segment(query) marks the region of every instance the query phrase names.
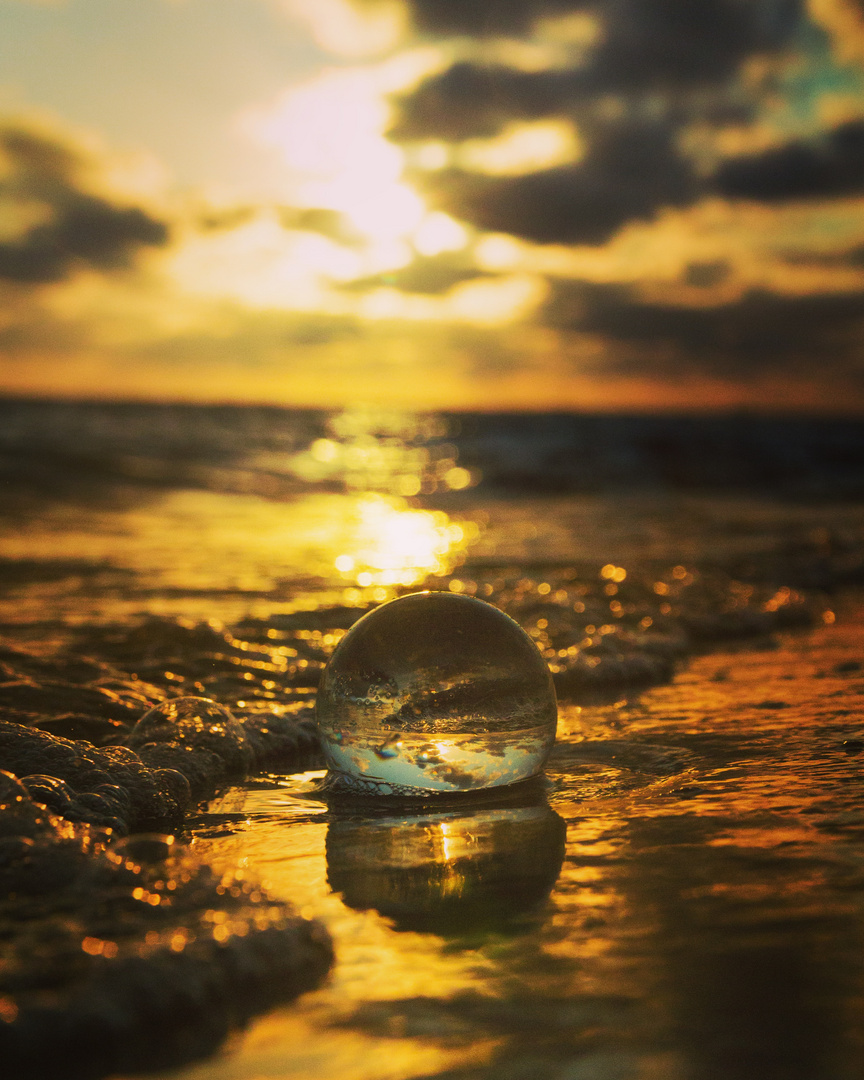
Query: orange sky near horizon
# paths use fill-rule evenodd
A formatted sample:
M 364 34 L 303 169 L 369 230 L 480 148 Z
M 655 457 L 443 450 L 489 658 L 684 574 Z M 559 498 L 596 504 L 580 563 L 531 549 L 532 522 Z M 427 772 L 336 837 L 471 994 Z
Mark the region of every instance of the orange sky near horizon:
M 69 365 L 47 359 L 36 378 L 5 379 L 1 396 L 28 399 L 227 405 L 274 405 L 286 407 L 339 410 L 354 407 L 379 407 L 387 410 L 425 412 L 526 412 L 669 413 L 745 411 L 760 415 L 805 414 L 845 417 L 864 416 L 864 391 L 855 397 L 815 378 L 810 384 L 771 376 L 743 385 L 726 380 L 697 377 L 671 384 L 650 378 L 562 377 L 556 380 L 526 372 L 481 385 L 481 396 L 476 379 L 458 377 L 445 366 L 420 372 L 417 382 L 393 380 L 372 389 L 362 375 L 322 392 L 322 380 L 312 370 L 306 379 L 291 375 L 279 386 L 268 373 L 239 373 L 233 368 L 207 374 L 206 383 L 193 371 L 185 369 L 171 371 L 153 367 L 133 373 L 117 372 L 111 363 L 96 360 Z

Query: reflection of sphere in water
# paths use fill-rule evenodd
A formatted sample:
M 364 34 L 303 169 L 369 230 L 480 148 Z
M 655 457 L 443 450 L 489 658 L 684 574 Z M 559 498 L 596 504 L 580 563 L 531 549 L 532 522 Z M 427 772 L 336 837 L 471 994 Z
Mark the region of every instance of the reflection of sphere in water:
M 331 819 L 326 840 L 328 882 L 348 906 L 360 910 L 373 909 L 395 920 L 398 929 L 451 933 L 496 928 L 540 906 L 550 894 L 561 868 L 565 850 L 566 823 L 544 803 L 539 805 L 476 810 L 468 813 L 447 812 L 400 817 Z
M 324 752 L 331 771 L 330 782 L 335 788 L 377 794 L 418 795 L 499 787 L 539 774 L 554 742 L 557 719 L 556 697 L 549 670 L 534 642 L 509 616 L 483 601 L 452 593 L 428 592 L 405 596 L 379 607 L 360 619 L 341 641 L 327 666 L 318 692 L 317 714 Z

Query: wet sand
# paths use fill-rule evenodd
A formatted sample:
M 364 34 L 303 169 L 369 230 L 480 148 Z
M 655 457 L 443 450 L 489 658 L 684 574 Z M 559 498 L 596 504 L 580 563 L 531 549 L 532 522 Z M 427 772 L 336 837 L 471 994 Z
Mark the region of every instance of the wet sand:
M 272 785 L 227 793 L 196 825 L 195 848 L 218 863 L 255 865 L 276 891 L 323 917 L 334 936 L 339 960 L 328 983 L 286 1011 L 259 1021 L 229 1053 L 171 1077 L 186 1080 L 236 1080 L 250 1075 L 285 1080 L 314 1075 L 352 1078 L 444 1076 L 451 1078 L 558 1076 L 725 1080 L 854 1078 L 862 1072 L 864 865 L 861 764 L 864 649 L 861 602 L 849 601 L 837 623 L 741 649 L 713 651 L 692 661 L 671 683 L 606 705 L 562 706 L 559 742 L 548 771 L 548 806 L 504 814 L 493 810 L 364 821 L 292 795 L 307 778 L 273 778 Z M 560 851 L 558 821 L 566 824 L 566 851 Z M 496 892 L 512 901 L 503 917 Z M 489 860 L 490 849 L 500 852 L 505 868 Z
M 262 491 L 259 470 L 241 492 L 236 469 L 219 488 L 210 462 L 205 486 L 136 486 L 129 478 L 58 491 L 27 482 L 0 511 L 0 715 L 9 747 L 38 744 L 35 757 L 4 752 L 25 787 L 7 786 L 1 870 L 10 884 L 0 935 L 0 1039 L 19 1049 L 17 1076 L 45 1080 L 46 1059 L 27 1055 L 45 1029 L 66 1031 L 52 1052 L 58 1075 L 94 1078 L 156 1068 L 174 1080 L 487 1078 L 555 1077 L 564 1080 L 856 1080 L 864 1071 L 862 1031 L 862 695 L 864 691 L 864 510 L 859 502 L 776 498 L 763 492 L 661 491 L 535 493 L 479 487 L 410 498 L 356 488 Z M 405 809 L 328 804 L 310 794 L 322 775 L 313 726 L 314 693 L 327 658 L 355 620 L 383 600 L 422 587 L 486 598 L 521 622 L 549 665 L 560 698 L 558 740 L 543 783 L 498 802 Z M 226 742 L 206 730 L 145 741 L 136 726 L 151 707 L 203 695 L 230 709 L 239 724 Z M 292 945 L 281 968 L 249 960 L 272 933 L 313 943 L 317 958 L 291 983 Z M 97 970 L 124 990 L 123 1007 L 89 1011 L 76 979 Z M 147 1053 L 163 1025 L 140 986 L 185 1003 L 163 1058 Z M 197 965 L 193 981 L 171 980 L 168 953 Z M 19 901 L 25 880 L 46 898 L 59 872 L 51 903 Z M 142 827 L 177 839 L 138 841 Z

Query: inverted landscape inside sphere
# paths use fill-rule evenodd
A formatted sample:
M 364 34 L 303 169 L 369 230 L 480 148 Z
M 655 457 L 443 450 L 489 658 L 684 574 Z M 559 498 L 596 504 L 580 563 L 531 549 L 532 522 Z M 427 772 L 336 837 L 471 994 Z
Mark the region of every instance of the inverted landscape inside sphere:
M 390 794 L 470 791 L 515 783 L 540 773 L 554 742 L 557 720 L 556 696 L 548 666 L 532 640 L 513 619 L 486 602 L 454 593 L 426 592 L 407 595 L 373 610 L 355 624 L 336 649 L 325 672 L 318 692 L 317 715 L 324 751 L 333 776 L 346 787 L 370 793 Z

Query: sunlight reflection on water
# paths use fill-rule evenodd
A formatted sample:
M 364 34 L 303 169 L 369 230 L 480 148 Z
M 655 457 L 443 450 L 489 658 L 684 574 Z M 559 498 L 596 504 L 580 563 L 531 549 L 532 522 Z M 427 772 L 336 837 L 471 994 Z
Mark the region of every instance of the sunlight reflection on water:
M 345 548 L 333 561 L 334 567 L 345 577 L 362 587 L 399 585 L 410 586 L 420 582 L 430 575 L 446 574 L 451 571 L 469 539 L 478 534 L 474 522 L 453 523 L 445 512 L 410 508 L 404 501 L 377 495 L 366 495 L 357 498 L 349 510 L 353 526 L 344 540 Z
M 291 795 L 293 789 L 306 787 L 315 774 L 307 774 L 302 778 L 288 778 L 287 786 L 269 791 L 232 792 L 209 808 L 217 820 L 220 813 L 242 810 L 250 819 L 248 826 L 208 840 L 206 818 L 193 846 L 203 857 L 220 865 L 241 865 L 264 880 L 271 895 L 292 900 L 303 916 L 322 918 L 340 943 L 341 959 L 324 987 L 260 1021 L 244 1038 L 241 1058 L 224 1055 L 183 1072 L 184 1080 L 243 1080 L 250 1076 L 270 1080 L 296 1080 L 311 1076 L 337 1076 L 342 1080 L 377 1080 L 418 1075 L 468 1061 L 482 1062 L 498 1043 L 498 1039 L 481 1038 L 469 1048 L 460 1037 L 448 1048 L 446 1040 L 401 1036 L 395 1028 L 384 1040 L 351 1024 L 355 1011 L 372 1003 L 422 998 L 431 992 L 447 996 L 466 990 L 491 963 L 470 949 L 442 950 L 440 939 L 427 933 L 394 930 L 388 918 L 372 908 L 353 910 L 328 879 L 327 849 L 333 828 L 325 804 Z M 337 835 L 335 844 L 350 861 L 350 836 L 347 848 Z M 392 835 L 392 821 L 381 825 L 381 836 Z M 416 837 L 425 835 L 423 825 Z
M 265 880 L 272 893 L 327 923 L 338 957 L 328 984 L 256 1022 L 215 1058 L 169 1074 L 179 1080 L 405 1080 L 410 1077 L 585 1080 L 767 1080 L 848 1080 L 862 1076 L 864 875 L 860 717 L 864 714 L 862 612 L 844 617 L 837 594 L 816 629 L 695 658 L 669 683 L 639 694 L 615 683 L 610 704 L 563 705 L 558 742 L 548 764 L 548 810 L 471 821 L 471 816 L 394 822 L 339 816 L 323 803 L 298 797 L 309 775 L 227 793 L 194 831 L 196 852 Z M 370 446 L 358 419 L 358 433 L 312 427 L 268 463 L 271 473 L 201 469 L 201 484 L 106 485 L 103 477 L 79 501 L 46 495 L 4 531 L 0 554 L 12 560 L 0 615 L 21 624 L 47 650 L 50 635 L 113 618 L 120 639 L 91 633 L 85 647 L 175 694 L 182 669 L 233 708 L 306 708 L 315 678 L 290 682 L 301 664 L 320 665 L 357 612 L 427 570 L 468 560 L 459 577 L 429 584 L 485 596 L 522 618 L 551 666 L 581 652 L 614 668 L 631 643 L 644 652 L 670 634 L 738 612 L 767 615 L 791 596 L 787 574 L 823 567 L 806 553 L 822 546 L 851 582 L 860 580 L 861 507 L 650 491 L 548 495 L 480 490 L 463 500 L 446 480 L 456 461 L 450 453 L 400 458 L 386 431 Z M 709 572 L 777 552 L 782 557 L 765 595 Z M 450 904 L 475 895 L 480 916 L 498 913 L 521 894 L 538 898 L 538 908 L 515 911 L 508 926 L 457 924 Z M 290 464 L 306 450 L 334 468 L 327 478 L 300 483 Z M 433 457 L 444 488 L 409 495 Z M 133 624 L 143 611 L 179 614 L 143 630 Z M 556 865 L 562 820 L 567 828 L 566 858 Z M 703 566 L 704 592 L 688 568 Z M 212 624 L 239 620 L 225 636 Z
M 351 497 L 345 509 L 346 529 L 341 535 L 336 530 L 323 551 L 337 550 L 332 564 L 345 580 L 362 587 L 412 586 L 430 575 L 449 574 L 465 547 L 479 532 L 475 521 L 453 522 L 444 510 L 427 510 L 409 502 L 410 497 L 468 489 L 479 478 L 457 464 L 458 452 L 452 444 L 442 441 L 448 430 L 443 418 L 356 408 L 330 417 L 327 438 L 318 438 L 288 461 L 289 470 L 311 483 L 338 482 Z
M 449 433 L 448 422 L 444 417 L 359 408 L 355 408 L 330 416 L 327 425 L 327 436 L 314 439 L 309 446 L 277 464 L 310 483 L 337 482 L 349 491 L 362 492 L 374 491 L 406 497 L 461 490 L 476 485 L 480 474 L 458 465 L 458 450 L 453 443 L 445 441 Z
M 129 574 L 138 577 L 138 590 L 162 597 L 147 606 L 164 614 L 174 610 L 170 592 L 236 594 L 235 609 L 248 608 L 250 595 L 267 593 L 277 602 L 297 594 L 297 585 L 317 590 L 313 603 L 381 603 L 397 590 L 452 571 L 481 532 L 477 520 L 468 512 L 457 520 L 444 509 L 427 507 L 423 500 L 437 492 L 454 492 L 470 487 L 480 478 L 457 464 L 457 448 L 443 440 L 447 425 L 440 418 L 354 409 L 330 418 L 327 438 L 313 438 L 307 447 L 294 453 L 259 452 L 234 464 L 233 471 L 217 465 L 196 465 L 192 483 L 169 488 L 122 488 L 115 504 L 49 502 L 36 517 L 26 517 L 0 536 L 0 559 L 75 562 L 100 565 L 120 578 L 105 581 L 103 600 L 116 618 L 141 606 Z M 69 582 L 63 579 L 57 591 L 41 582 L 29 588 L 27 600 L 31 605 L 68 603 Z M 80 596 L 71 601 L 81 616 Z M 105 594 L 113 586 L 114 604 Z M 187 599 L 182 612 L 191 614 Z

